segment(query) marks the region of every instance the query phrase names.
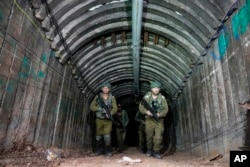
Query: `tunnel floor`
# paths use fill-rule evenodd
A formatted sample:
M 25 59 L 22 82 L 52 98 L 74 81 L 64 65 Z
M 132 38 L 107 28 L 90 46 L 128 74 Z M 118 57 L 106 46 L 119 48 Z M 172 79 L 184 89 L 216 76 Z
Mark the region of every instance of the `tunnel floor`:
M 207 157 L 196 157 L 189 154 L 180 152 L 176 152 L 170 155 L 163 155 L 163 159 L 156 159 L 152 157 L 148 157 L 144 154 L 141 153 L 136 150 L 136 147 L 128 147 L 123 153 L 113 152 L 113 156 L 107 157 L 104 155 L 94 156 L 91 150 L 85 149 L 87 150 L 76 151 L 68 150 L 50 149 L 53 153 L 54 157 L 48 159 L 47 155 L 47 150 L 35 150 L 29 149 L 22 152 L 17 152 L 7 153 L 0 156 L 0 167 L 11 167 L 16 166 L 20 167 L 25 166 L 25 167 L 29 166 L 36 167 L 34 166 L 45 167 L 76 167 L 80 166 L 89 167 L 114 167 L 125 166 L 148 167 L 186 167 L 207 167 L 211 166 L 222 167 L 229 167 L 229 155 L 220 156 L 214 155 Z M 133 160 L 131 161 L 126 161 L 128 159 Z

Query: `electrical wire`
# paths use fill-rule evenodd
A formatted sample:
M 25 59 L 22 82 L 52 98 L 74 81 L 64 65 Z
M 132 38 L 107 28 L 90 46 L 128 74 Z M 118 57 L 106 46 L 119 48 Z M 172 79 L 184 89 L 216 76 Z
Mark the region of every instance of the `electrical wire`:
M 14 3 L 16 6 L 26 17 L 38 31 L 41 35 L 42 37 L 46 39 L 49 43 L 51 43 L 46 37 L 46 36 L 37 25 L 32 19 L 22 8 L 16 1 L 17 0 L 14 0 Z

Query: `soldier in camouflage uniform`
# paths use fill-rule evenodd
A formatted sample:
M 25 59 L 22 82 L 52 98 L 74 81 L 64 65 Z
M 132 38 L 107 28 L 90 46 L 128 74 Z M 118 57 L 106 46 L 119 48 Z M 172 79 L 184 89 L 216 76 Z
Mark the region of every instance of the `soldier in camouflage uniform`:
M 129 122 L 129 118 L 126 110 L 122 109 L 122 108 L 121 104 L 118 104 L 118 110 L 116 114 L 114 116 L 114 121 L 113 121 L 116 128 L 115 127 L 116 135 L 117 139 L 118 149 L 117 151 L 121 153 L 122 152 L 123 152 L 125 148 L 124 147 L 125 140 L 126 136 L 127 126 Z
M 158 122 L 155 118 L 151 117 L 153 116 L 151 112 L 145 108 L 145 107 L 141 102 L 139 105 L 139 111 L 143 114 L 145 115 L 145 126 L 147 151 L 146 154 L 148 156 L 152 156 L 158 159 L 162 158 L 160 154 L 161 147 L 163 138 L 164 128 L 164 116 L 165 118 L 168 112 L 168 105 L 166 99 L 160 92 L 161 85 L 159 82 L 155 81 L 150 84 L 151 91 L 149 92 L 143 97 L 148 104 L 153 108 L 155 109 L 156 113 L 155 113 L 158 118 L 159 118 Z
M 111 88 L 111 84 L 107 82 L 104 82 L 101 86 L 101 88 L 102 92 L 95 96 L 93 100 L 90 105 L 90 109 L 94 112 L 95 112 L 96 117 L 95 124 L 96 122 L 96 127 L 95 132 L 96 132 L 95 136 L 97 149 L 95 153 L 95 155 L 100 155 L 103 151 L 103 141 L 104 139 L 105 147 L 104 145 L 105 150 L 105 154 L 108 156 L 112 156 L 111 149 L 111 136 L 112 126 L 112 122 L 111 118 L 109 118 L 104 108 L 100 104 L 98 101 L 98 98 L 101 98 L 106 105 L 107 106 L 111 108 L 110 113 L 112 115 L 116 114 L 117 110 L 117 105 L 115 97 L 110 93 Z

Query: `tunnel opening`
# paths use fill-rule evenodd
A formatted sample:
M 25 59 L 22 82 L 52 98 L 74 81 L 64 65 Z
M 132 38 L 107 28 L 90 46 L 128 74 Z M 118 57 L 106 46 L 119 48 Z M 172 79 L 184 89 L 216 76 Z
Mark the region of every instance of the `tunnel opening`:
M 125 96 L 124 96 L 117 98 L 117 103 L 122 105 L 124 110 L 126 110 L 127 113 L 129 118 L 129 122 L 127 128 L 126 136 L 125 141 L 125 145 L 129 147 L 133 147 L 138 145 L 138 125 L 136 121 L 135 120 L 135 116 L 138 110 L 138 103 L 135 99 L 134 95 L 127 95 Z M 114 145 L 116 145 L 116 137 L 115 133 L 112 133 L 112 136 L 114 140 Z

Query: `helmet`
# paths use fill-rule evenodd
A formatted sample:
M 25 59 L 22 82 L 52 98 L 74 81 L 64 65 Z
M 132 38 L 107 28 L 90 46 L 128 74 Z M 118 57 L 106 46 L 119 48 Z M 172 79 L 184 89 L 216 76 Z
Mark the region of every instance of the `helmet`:
M 105 87 L 109 87 L 107 88 L 111 89 L 111 84 L 109 82 L 105 82 L 101 84 L 101 88 Z
M 157 81 L 153 81 L 153 83 L 152 81 L 150 87 L 151 89 L 156 87 L 161 88 L 161 84 Z

